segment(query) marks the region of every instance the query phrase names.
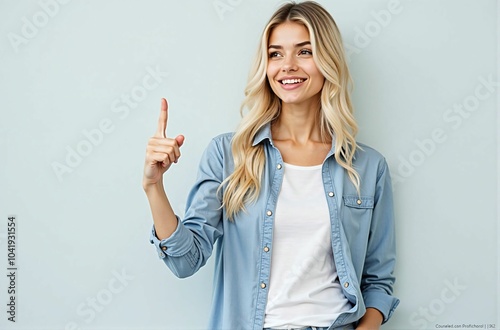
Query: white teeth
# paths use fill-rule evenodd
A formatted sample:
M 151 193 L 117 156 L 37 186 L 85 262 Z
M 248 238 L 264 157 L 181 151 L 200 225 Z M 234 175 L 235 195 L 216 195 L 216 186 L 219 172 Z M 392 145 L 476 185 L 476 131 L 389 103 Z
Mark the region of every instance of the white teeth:
M 304 81 L 304 79 L 286 79 L 281 81 L 282 84 L 293 84 L 300 83 Z

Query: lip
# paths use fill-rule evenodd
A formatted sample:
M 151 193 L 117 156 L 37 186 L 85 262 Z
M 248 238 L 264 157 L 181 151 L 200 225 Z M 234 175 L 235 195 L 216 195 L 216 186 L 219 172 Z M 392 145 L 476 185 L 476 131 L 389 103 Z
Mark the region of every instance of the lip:
M 308 78 L 301 77 L 297 76 L 287 76 L 277 79 L 276 80 L 283 89 L 288 90 L 293 90 L 298 88 L 304 84 L 308 79 Z M 299 79 L 304 80 L 300 83 L 290 84 L 284 84 L 280 83 L 284 80 L 287 80 L 290 79 Z

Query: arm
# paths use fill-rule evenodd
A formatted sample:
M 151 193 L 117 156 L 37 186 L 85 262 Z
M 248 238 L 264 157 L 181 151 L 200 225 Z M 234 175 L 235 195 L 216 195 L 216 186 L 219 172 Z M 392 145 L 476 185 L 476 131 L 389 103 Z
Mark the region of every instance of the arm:
M 155 228 L 156 234 L 159 239 L 162 239 L 170 237 L 177 227 L 178 223 L 177 219 L 166 194 L 164 189 L 163 182 L 159 181 L 158 183 L 150 185 L 144 187 L 144 190 L 148 199 L 151 210 Z
M 150 237 L 150 242 L 155 245 L 159 256 L 177 277 L 186 277 L 193 274 L 204 265 L 211 254 L 216 240 L 222 235 L 221 209 L 217 191 L 222 181 L 222 155 L 215 141 L 206 149 L 201 161 L 197 180 L 188 197 L 185 218 L 181 223 L 174 212 L 165 193 L 162 176 L 172 163 L 176 163 L 180 156 L 179 148 L 183 143 L 184 137 L 180 135 L 173 139 L 166 138 L 167 110 L 166 100 L 162 99 L 162 106 L 157 133 L 149 141 L 147 149 L 143 181 L 143 187 L 150 203 L 154 224 Z
M 147 148 L 143 179 L 143 188 L 147 196 L 149 202 L 156 231 L 157 237 L 161 239 L 170 237 L 177 227 L 177 219 L 166 195 L 163 185 L 163 174 L 168 170 L 172 163 L 176 163 L 180 156 L 180 148 L 185 140 L 182 134 L 174 139 L 166 138 L 166 132 L 168 117 L 168 105 L 165 99 L 162 99 L 161 106 L 161 110 L 157 130 L 154 136 L 149 140 Z
M 384 159 L 380 163 L 375 190 L 375 202 L 372 217 L 368 244 L 361 282 L 361 289 L 367 310 L 366 314 L 361 320 L 360 326 L 372 326 L 377 318 L 375 313 L 379 313 L 382 317 L 382 324 L 388 320 L 399 303 L 398 299 L 392 296 L 393 286 L 395 279 L 393 272 L 395 265 L 396 256 L 394 219 L 392 189 L 390 176 L 388 167 Z
M 202 155 L 196 180 L 187 198 L 185 216 L 181 222 L 176 216 L 176 227 L 174 231 L 169 237 L 161 239 L 156 234 L 154 225 L 151 234 L 151 241 L 156 247 L 159 255 L 176 276 L 183 278 L 192 275 L 205 265 L 213 250 L 214 245 L 218 238 L 222 236 L 223 230 L 222 211 L 220 197 L 217 191 L 222 181 L 222 156 L 218 141 L 214 139 Z

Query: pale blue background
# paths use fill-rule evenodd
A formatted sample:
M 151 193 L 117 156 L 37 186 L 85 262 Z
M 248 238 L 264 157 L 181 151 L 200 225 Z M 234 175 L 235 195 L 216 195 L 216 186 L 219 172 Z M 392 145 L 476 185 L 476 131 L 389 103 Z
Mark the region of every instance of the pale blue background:
M 248 70 L 263 26 L 280 1 L 221 0 L 171 1 L 72 1 L 54 6 L 54 2 L 0 0 L 0 265 L 6 265 L 6 228 L 8 215 L 18 216 L 18 312 L 16 325 L 7 321 L 6 306 L 0 310 L 0 329 L 204 329 L 210 305 L 213 260 L 191 279 L 178 280 L 158 258 L 148 239 L 152 221 L 147 200 L 141 188 L 142 169 L 147 139 L 155 132 L 161 96 L 170 102 L 169 135 L 185 134 L 186 140 L 181 161 L 165 177 L 165 186 L 176 211 L 182 213 L 187 192 L 194 179 L 199 156 L 212 136 L 235 129 Z M 385 154 L 395 179 L 398 251 L 396 294 L 402 302 L 386 329 L 436 329 L 436 324 L 495 324 L 500 327 L 498 311 L 498 130 L 498 86 L 456 127 L 446 116 L 448 110 L 472 96 L 482 77 L 498 81 L 498 2 L 493 0 L 402 0 L 387 25 L 373 31 L 367 45 L 361 44 L 360 31 L 378 26 L 374 14 L 387 9 L 391 0 L 325 1 L 320 1 L 336 19 L 347 46 L 359 48 L 350 55 L 350 65 L 355 83 L 354 102 L 360 127 L 359 139 Z M 94 130 L 106 117 L 113 126 L 71 172 L 58 179 L 53 169 L 54 162 L 64 164 L 68 148 L 76 149 L 86 138 L 82 132 Z M 138 90 L 151 67 L 167 73 L 127 115 L 111 110 L 121 96 Z M 422 158 L 416 142 L 429 139 L 437 128 L 447 139 Z M 40 21 L 37 33 L 16 48 L 10 41 L 14 34 L 22 38 L 26 20 L 33 22 L 33 16 Z M 6 275 L 0 276 L 0 305 L 7 303 Z M 107 301 L 93 309 L 87 302 L 98 297 Z M 127 274 L 126 284 L 117 285 L 116 272 Z M 54 14 L 44 22 L 43 6 Z M 225 4 L 226 11 L 218 12 L 215 7 Z M 456 283 L 455 292 L 448 289 L 449 283 Z M 403 167 L 411 160 L 413 169 Z

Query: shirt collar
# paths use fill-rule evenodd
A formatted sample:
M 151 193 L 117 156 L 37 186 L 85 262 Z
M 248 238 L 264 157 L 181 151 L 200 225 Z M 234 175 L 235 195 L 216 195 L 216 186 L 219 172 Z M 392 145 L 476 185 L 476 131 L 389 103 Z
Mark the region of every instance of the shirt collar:
M 272 124 L 268 123 L 261 127 L 255 136 L 253 141 L 252 146 L 255 146 L 260 143 L 267 138 L 270 142 L 272 146 L 273 144 L 271 132 L 271 125 Z M 334 154 L 335 148 L 335 135 L 334 137 L 333 135 L 331 148 L 327 156 L 327 158 Z
M 272 145 L 271 126 L 270 122 L 261 127 L 255 136 L 253 142 L 252 146 L 255 146 L 263 141 L 263 140 L 268 139 L 271 143 Z

